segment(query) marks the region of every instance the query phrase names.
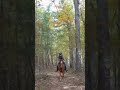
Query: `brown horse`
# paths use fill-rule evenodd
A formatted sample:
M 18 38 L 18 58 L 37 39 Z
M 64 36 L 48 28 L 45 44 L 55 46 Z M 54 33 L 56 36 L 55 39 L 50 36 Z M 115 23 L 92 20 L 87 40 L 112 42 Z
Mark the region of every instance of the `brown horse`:
M 63 61 L 62 59 L 58 65 L 58 69 L 60 78 L 60 80 L 64 77 L 65 69 L 65 63 Z

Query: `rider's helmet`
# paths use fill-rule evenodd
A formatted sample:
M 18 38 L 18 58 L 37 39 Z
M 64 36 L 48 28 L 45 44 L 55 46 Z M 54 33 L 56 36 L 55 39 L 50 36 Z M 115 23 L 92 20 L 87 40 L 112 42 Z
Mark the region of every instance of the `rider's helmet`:
M 62 56 L 62 53 L 59 53 L 59 56 Z
M 63 58 L 62 53 L 59 53 L 59 60 L 62 61 L 63 61 Z

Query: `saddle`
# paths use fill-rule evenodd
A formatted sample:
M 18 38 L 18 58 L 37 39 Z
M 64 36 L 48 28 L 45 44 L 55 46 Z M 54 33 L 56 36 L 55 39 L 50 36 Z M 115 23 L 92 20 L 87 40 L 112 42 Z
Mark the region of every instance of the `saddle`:
M 68 71 L 66 69 L 66 65 L 64 61 L 60 62 L 62 61 L 60 61 L 57 66 L 57 72 L 59 70 L 61 73 L 63 70 Z M 64 69 L 63 66 L 62 65 L 64 65 Z

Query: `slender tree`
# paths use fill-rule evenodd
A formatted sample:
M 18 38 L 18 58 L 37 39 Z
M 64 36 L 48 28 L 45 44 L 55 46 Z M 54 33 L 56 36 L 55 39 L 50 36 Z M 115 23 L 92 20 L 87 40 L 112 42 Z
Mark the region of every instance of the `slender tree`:
M 74 0 L 75 14 L 75 20 L 76 34 L 76 39 L 75 37 L 76 45 L 76 71 L 80 70 L 81 63 L 80 54 L 80 19 L 79 6 L 79 0 Z

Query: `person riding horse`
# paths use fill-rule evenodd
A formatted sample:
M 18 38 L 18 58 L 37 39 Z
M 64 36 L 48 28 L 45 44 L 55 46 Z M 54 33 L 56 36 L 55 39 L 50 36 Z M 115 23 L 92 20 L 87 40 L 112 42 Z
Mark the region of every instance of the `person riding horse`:
M 67 73 L 66 65 L 64 61 L 63 60 L 64 60 L 63 55 L 62 57 L 62 53 L 59 53 L 58 59 L 59 61 L 57 66 L 57 70 L 55 71 L 58 71 L 58 65 L 60 65 L 60 63 L 62 60 L 63 62 L 65 66 L 65 70 Z

